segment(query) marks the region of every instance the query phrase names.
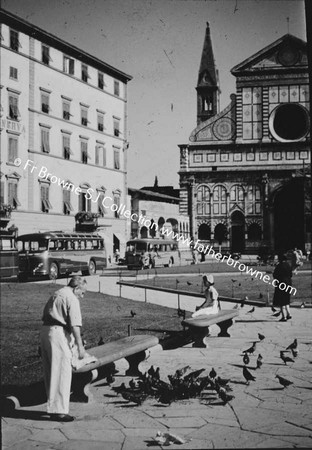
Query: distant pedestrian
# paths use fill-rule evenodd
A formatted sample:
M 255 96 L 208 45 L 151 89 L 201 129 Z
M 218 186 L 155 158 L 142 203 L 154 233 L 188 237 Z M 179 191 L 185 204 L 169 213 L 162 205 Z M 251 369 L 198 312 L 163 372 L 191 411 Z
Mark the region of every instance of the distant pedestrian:
M 197 311 L 192 314 L 192 317 L 196 317 L 200 315 L 204 315 L 217 314 L 220 308 L 220 303 L 218 300 L 219 295 L 217 291 L 214 286 L 214 280 L 213 275 L 208 275 L 204 274 L 203 277 L 203 282 L 205 289 L 204 294 L 205 292 L 205 300 L 203 304 L 197 309 Z
M 295 275 L 298 273 L 298 268 L 303 265 L 302 259 L 303 255 L 301 250 L 296 247 L 295 247 L 292 252 L 291 255 L 291 266 L 292 270 Z
M 82 320 L 79 300 L 82 299 L 86 291 L 86 281 L 79 276 L 73 276 L 67 286 L 60 289 L 53 294 L 45 305 L 43 315 L 43 326 L 41 332 L 41 352 L 43 365 L 44 379 L 47 396 L 47 412 L 51 415 L 51 419 L 64 422 L 74 421 L 74 417 L 69 415 L 70 392 L 72 375 L 72 367 L 73 351 L 76 344 L 79 359 L 83 359 L 86 355 L 81 336 L 81 332 Z
M 291 288 L 292 282 L 292 269 L 290 265 L 287 260 L 287 254 L 279 254 L 279 262 L 274 271 L 273 276 L 276 281 L 274 281 L 275 288 L 273 300 L 273 306 L 279 307 L 282 314 L 280 321 L 285 322 L 292 318 L 290 312 L 290 293 L 288 287 Z
M 118 263 L 120 255 L 120 254 L 118 247 L 115 251 L 114 257 L 115 255 L 115 262 Z

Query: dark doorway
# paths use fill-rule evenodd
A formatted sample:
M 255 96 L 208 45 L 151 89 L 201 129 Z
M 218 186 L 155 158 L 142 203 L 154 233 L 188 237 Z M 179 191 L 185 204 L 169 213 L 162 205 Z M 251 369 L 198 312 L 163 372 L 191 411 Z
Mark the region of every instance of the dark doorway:
M 198 229 L 198 239 L 201 240 L 206 241 L 210 241 L 211 237 L 211 230 L 209 225 L 205 224 L 201 224 Z
M 227 236 L 227 230 L 225 225 L 220 223 L 221 224 L 216 225 L 215 229 L 214 230 L 214 238 L 216 242 L 220 245 L 226 240 Z
M 304 249 L 304 226 L 303 222 L 304 218 L 304 201 L 302 180 L 294 180 L 279 191 L 274 198 L 274 235 L 275 249 L 277 252 L 291 249 L 295 247 L 302 249 Z
M 239 211 L 235 211 L 231 216 L 231 251 L 232 253 L 239 252 L 243 252 L 245 248 L 245 219 L 243 214 Z

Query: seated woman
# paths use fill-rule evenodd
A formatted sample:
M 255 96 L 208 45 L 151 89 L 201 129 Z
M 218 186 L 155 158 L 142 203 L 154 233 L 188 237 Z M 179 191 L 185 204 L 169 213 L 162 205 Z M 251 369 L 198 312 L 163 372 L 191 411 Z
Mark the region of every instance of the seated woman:
M 205 287 L 205 301 L 192 315 L 193 318 L 198 316 L 205 315 L 217 314 L 220 309 L 220 304 L 218 300 L 218 296 L 219 296 L 217 291 L 214 287 L 214 280 L 213 275 L 209 275 L 203 274 L 203 283 Z

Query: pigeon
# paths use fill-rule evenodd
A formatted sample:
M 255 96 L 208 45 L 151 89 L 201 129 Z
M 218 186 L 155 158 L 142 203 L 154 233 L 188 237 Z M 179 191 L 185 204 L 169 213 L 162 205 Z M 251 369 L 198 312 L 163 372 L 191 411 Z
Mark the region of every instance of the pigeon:
M 217 375 L 217 374 L 215 370 L 213 369 L 215 368 L 212 368 L 209 374 L 209 375 L 213 380 Z
M 255 381 L 256 379 L 249 371 L 244 365 L 243 370 L 243 375 L 246 380 L 246 384 L 250 385 L 249 384 L 250 381 Z
M 192 285 L 192 283 L 188 281 L 187 280 L 187 285 L 190 285 L 188 286 Z
M 186 439 L 179 436 L 171 433 L 167 433 L 159 431 L 158 431 L 155 438 L 154 439 L 161 448 L 164 446 L 168 446 L 172 444 L 184 444 L 188 442 Z
M 276 308 L 275 310 L 274 306 L 271 306 L 271 308 L 272 312 L 276 312 Z
M 297 349 L 297 344 L 298 346 L 297 342 L 297 339 L 295 338 L 293 342 L 286 348 L 286 350 Z
M 147 394 L 141 392 L 137 393 L 131 392 L 122 392 L 121 394 L 124 399 L 134 403 L 138 405 L 141 405 L 142 403 L 148 396 Z
M 129 388 L 130 386 L 131 390 L 135 390 L 137 387 L 137 386 L 134 380 L 132 378 L 129 383 Z
M 155 370 L 153 364 L 148 371 L 147 373 L 152 377 L 154 377 L 155 373 Z
M 280 357 L 286 366 L 287 364 L 287 362 L 294 362 L 294 360 L 292 358 L 285 356 L 283 351 L 280 351 Z
M 249 296 L 245 296 L 243 300 L 241 302 L 241 308 L 243 308 L 245 304 L 245 302 L 249 300 L 248 297 Z
M 263 357 L 259 358 L 259 355 L 256 362 L 256 367 L 257 369 L 261 368 L 262 364 L 262 358 Z
M 125 383 L 124 382 L 119 386 L 117 386 L 112 388 L 115 392 L 119 393 L 123 392 L 127 390 Z
M 222 379 L 219 375 L 215 380 L 215 382 L 219 384 L 219 386 L 223 387 L 227 385 L 230 381 L 230 379 Z
M 161 403 L 170 405 L 174 400 L 175 395 L 174 394 L 173 390 L 170 390 L 168 389 L 162 393 L 158 398 L 158 401 Z
M 265 336 L 263 334 L 259 333 L 258 332 L 258 337 L 261 342 L 263 339 L 265 339 Z
M 176 370 L 175 375 L 177 378 L 181 378 L 187 371 L 187 370 L 191 368 L 190 366 L 186 366 L 181 369 Z
M 110 385 L 111 384 L 115 381 L 115 379 L 111 373 L 110 375 L 108 375 L 106 379 L 108 384 Z
M 178 309 L 178 317 L 182 317 L 184 320 L 186 316 L 186 311 L 179 308 Z
M 281 313 L 281 311 L 277 311 L 279 312 L 275 312 L 273 315 L 274 317 L 278 317 Z
M 258 358 L 258 359 L 262 361 L 263 359 L 262 355 L 259 353 Z
M 193 381 L 197 379 L 201 373 L 205 371 L 205 369 L 203 368 L 192 372 L 184 377 L 184 381 Z
M 234 398 L 236 398 L 232 395 L 230 395 L 224 390 L 226 389 L 220 388 L 219 393 L 218 393 L 220 398 L 221 398 L 222 401 L 223 399 L 224 405 L 230 401 Z
M 248 313 L 253 313 L 255 311 L 255 307 L 252 307 L 254 308 L 250 308 L 252 309 L 247 312 Z
M 250 359 L 247 353 L 244 353 L 243 360 L 243 361 L 245 365 L 249 364 L 250 360 Z
M 298 355 L 298 351 L 294 349 L 291 349 L 292 355 L 295 359 Z
M 248 353 L 253 354 L 256 348 L 255 341 L 252 346 L 246 350 L 242 352 L 244 353 Z
M 99 341 L 98 342 L 98 346 L 105 344 L 104 343 L 103 337 L 100 337 Z
M 305 302 L 302 302 L 300 306 L 300 308 L 305 308 Z
M 289 380 L 281 376 L 277 375 L 276 374 L 276 379 L 277 377 L 279 382 L 284 388 L 289 386 L 290 385 L 294 383 Z
M 130 312 L 132 318 L 136 315 L 136 311 L 135 313 L 132 309 Z
M 239 307 L 238 302 L 233 308 L 233 309 L 237 309 Z

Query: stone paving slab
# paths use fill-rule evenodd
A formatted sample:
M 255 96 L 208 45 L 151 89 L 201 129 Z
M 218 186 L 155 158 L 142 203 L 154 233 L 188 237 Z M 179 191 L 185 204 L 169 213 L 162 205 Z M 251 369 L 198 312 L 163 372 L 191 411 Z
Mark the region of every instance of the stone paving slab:
M 208 394 L 201 399 L 184 400 L 167 405 L 159 404 L 156 399 L 148 399 L 140 406 L 128 403 L 104 381 L 95 383 L 91 389 L 95 399 L 93 403 L 86 404 L 71 402 L 71 412 L 78 420 L 65 424 L 55 422 L 35 420 L 26 413 L 45 412 L 46 404 L 22 409 L 25 418 L 2 417 L 2 449 L 8 450 L 144 450 L 151 447 L 160 448 L 154 441 L 157 431 L 168 431 L 192 440 L 182 445 L 171 445 L 169 449 L 268 448 L 312 448 L 312 392 L 311 363 L 312 335 L 311 331 L 312 309 L 292 309 L 293 320 L 281 324 L 273 317 L 270 308 L 257 308 L 253 314 L 248 313 L 249 308 L 240 308 L 240 316 L 230 330 L 232 338 L 217 338 L 218 327 L 210 327 L 212 335 L 209 339 L 209 348 L 192 348 L 191 344 L 171 350 L 154 349 L 140 366 L 142 371 L 146 371 L 153 365 L 160 368 L 161 378 L 167 381 L 167 375 L 172 374 L 179 368 L 189 365 L 193 371 L 204 367 L 203 377 L 213 367 L 221 377 L 230 378 L 234 399 L 228 405 L 222 405 L 217 397 L 210 405 Z M 249 370 L 256 376 L 256 380 L 247 385 L 242 373 L 243 362 L 241 353 L 257 341 L 255 354 L 250 356 Z M 298 339 L 298 355 L 293 362 L 285 366 L 278 354 L 296 338 Z M 114 385 L 127 384 L 131 378 L 123 376 L 128 366 L 125 360 L 119 360 L 116 366 L 119 371 Z M 284 390 L 275 377 L 277 373 L 295 383 Z M 263 366 L 255 370 L 258 353 L 263 355 Z M 265 334 L 265 339 L 259 343 L 258 332 Z

